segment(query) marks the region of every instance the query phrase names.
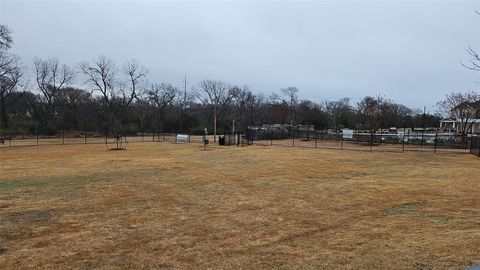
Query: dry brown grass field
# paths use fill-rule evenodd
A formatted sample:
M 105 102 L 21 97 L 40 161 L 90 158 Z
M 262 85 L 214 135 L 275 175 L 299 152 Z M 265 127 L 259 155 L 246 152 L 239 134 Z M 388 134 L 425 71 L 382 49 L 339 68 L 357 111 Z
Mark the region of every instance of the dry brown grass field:
M 274 146 L 226 147 L 211 146 L 204 152 L 199 144 L 178 145 L 167 142 L 153 143 L 131 143 L 125 151 L 107 151 L 103 145 L 54 145 L 0 149 L 0 269 L 465 269 L 480 262 L 480 158 L 466 154 L 440 154 L 416 152 L 398 153 L 387 152 L 349 151 Z

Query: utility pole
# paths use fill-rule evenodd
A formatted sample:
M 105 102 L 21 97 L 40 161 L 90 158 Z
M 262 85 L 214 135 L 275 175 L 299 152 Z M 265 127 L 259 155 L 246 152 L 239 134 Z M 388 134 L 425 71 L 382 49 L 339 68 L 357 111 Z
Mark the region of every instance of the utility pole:
M 423 121 L 422 137 L 421 138 L 421 146 L 423 149 L 424 140 L 424 136 L 426 121 L 426 106 L 424 106 Z
M 180 132 L 183 132 L 182 117 L 183 119 L 183 111 L 186 101 L 186 93 L 187 83 L 186 76 L 185 74 L 184 81 L 184 95 L 182 103 L 181 101 L 180 112 Z

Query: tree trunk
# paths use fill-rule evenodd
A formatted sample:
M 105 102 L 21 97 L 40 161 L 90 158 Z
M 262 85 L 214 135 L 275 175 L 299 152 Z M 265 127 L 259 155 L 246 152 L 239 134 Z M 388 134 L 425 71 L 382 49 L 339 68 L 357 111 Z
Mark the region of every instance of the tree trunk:
M 4 97 L 1 97 L 0 100 L 0 128 L 3 129 L 7 129 L 8 127 L 8 122 L 6 114 L 5 102 Z
M 214 143 L 216 143 L 217 127 L 217 108 L 215 105 L 214 110 L 214 117 L 213 115 L 214 119 Z

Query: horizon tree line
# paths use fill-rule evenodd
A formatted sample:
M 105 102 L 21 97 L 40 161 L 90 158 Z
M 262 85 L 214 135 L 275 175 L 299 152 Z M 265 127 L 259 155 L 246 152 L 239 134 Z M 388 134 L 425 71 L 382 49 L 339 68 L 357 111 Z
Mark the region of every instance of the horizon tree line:
M 131 59 L 119 66 L 112 60 L 102 55 L 88 62 L 81 62 L 75 68 L 62 64 L 58 58 L 35 58 L 34 63 L 34 84 L 30 83 L 25 76 L 26 69 L 21 63 L 19 57 L 10 52 L 13 42 L 10 29 L 4 25 L 0 25 L 0 134 L 29 134 L 36 133 L 53 135 L 60 131 L 109 133 L 118 136 L 140 132 L 186 132 L 201 133 L 204 127 L 213 130 L 214 142 L 219 131 L 243 130 L 250 126 L 266 124 L 305 125 L 312 125 L 317 129 L 329 129 L 350 128 L 367 130 L 374 132 L 380 128 L 401 127 L 438 127 L 442 114 L 426 114 L 381 96 L 367 96 L 353 105 L 349 98 L 318 103 L 300 98 L 299 94 L 300 90 L 293 86 L 287 87 L 269 96 L 254 93 L 247 85 L 240 86 L 217 80 L 204 80 L 188 91 L 163 82 L 149 82 L 148 77 L 148 70 L 135 59 Z M 464 115 L 456 114 L 458 106 L 466 102 L 480 101 L 480 95 L 473 91 L 465 93 L 453 93 L 446 96 L 437 106 L 449 117 L 465 119 Z M 472 59 L 470 69 L 479 71 L 480 58 L 470 47 L 468 51 Z M 479 116 L 480 108 L 475 111 L 468 119 Z M 468 132 L 468 120 L 464 131 Z

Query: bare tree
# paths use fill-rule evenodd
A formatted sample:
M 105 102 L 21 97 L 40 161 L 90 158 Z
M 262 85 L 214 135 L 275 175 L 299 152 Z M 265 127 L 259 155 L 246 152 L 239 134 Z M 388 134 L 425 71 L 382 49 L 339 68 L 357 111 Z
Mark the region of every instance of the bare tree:
M 17 90 L 22 74 L 21 68 L 19 64 L 19 58 L 14 55 L 3 55 L 2 56 L 0 52 L 0 128 L 4 129 L 8 128 L 8 119 L 6 113 L 6 108 L 14 104 L 15 100 L 10 99 Z
M 4 129 L 8 128 L 8 121 L 6 112 L 6 108 L 12 105 L 16 101 L 11 98 L 16 91 L 22 75 L 19 57 L 8 52 L 13 42 L 11 35 L 11 32 L 6 25 L 0 25 L 0 128 Z
M 90 95 L 87 91 L 71 87 L 66 87 L 60 91 L 59 95 L 59 99 L 61 99 L 61 118 L 63 121 L 62 127 L 73 127 L 74 132 L 79 130 L 79 120 L 80 108 L 88 102 Z
M 231 96 L 229 92 L 229 87 L 226 83 L 219 81 L 209 80 L 205 80 L 200 83 L 200 89 L 194 89 L 193 94 L 196 98 L 206 106 L 211 107 L 213 117 L 214 137 L 214 141 L 216 144 L 217 126 L 217 119 L 219 115 L 221 105 L 222 106 L 230 100 Z
M 468 132 L 472 129 L 473 123 L 473 119 L 480 118 L 480 94 L 473 92 L 468 92 L 464 93 L 459 92 L 446 95 L 445 99 L 437 103 L 437 106 L 457 122 L 457 129 L 461 136 L 462 144 L 466 146 Z
M 462 61 L 461 63 L 463 66 L 471 70 L 478 71 L 480 71 L 480 56 L 475 50 L 470 47 L 468 47 L 467 50 L 467 52 L 471 58 L 470 57 L 469 62 L 468 64 L 464 64 Z M 480 12 L 478 11 L 474 11 L 479 15 L 480 15 Z
M 239 127 L 243 129 L 252 124 L 253 120 L 253 116 L 254 110 L 257 104 L 257 98 L 251 91 L 247 85 L 241 87 L 235 86 L 231 87 L 230 92 L 232 100 L 233 110 L 233 118 L 240 121 Z
M 123 69 L 124 78 L 117 76 L 117 70 L 113 61 L 105 56 L 100 56 L 91 63 L 84 62 L 79 64 L 79 68 L 86 78 L 86 82 L 92 87 L 92 93 L 100 92 L 103 102 L 107 109 L 105 117 L 108 123 L 108 127 L 112 129 L 117 143 L 124 137 L 125 133 L 124 129 L 127 119 L 128 108 L 132 103 L 143 91 L 146 84 L 145 79 L 148 71 L 135 60 L 130 60 L 125 63 Z
M 281 97 L 284 102 L 288 105 L 289 109 L 289 114 L 288 119 L 289 117 L 290 125 L 293 127 L 295 123 L 296 115 L 296 111 L 298 104 L 299 100 L 298 95 L 299 90 L 295 87 L 289 87 L 287 88 L 281 89 Z
M 0 25 L 0 49 L 10 49 L 13 42 L 11 35 L 11 30 L 5 25 Z
M 375 97 L 367 96 L 360 101 L 357 105 L 357 108 L 360 122 L 363 124 L 364 128 L 368 129 L 372 135 L 375 134 L 379 127 L 382 115 L 382 109 L 384 101 L 382 97 Z
M 45 59 L 37 58 L 34 62 L 37 86 L 43 95 L 46 107 L 45 109 L 42 127 L 46 127 L 50 120 L 54 117 L 57 98 L 60 91 L 74 80 L 74 71 L 66 65 L 60 65 L 58 58 L 51 58 Z
M 153 103 L 157 110 L 156 112 L 157 116 L 157 126 L 160 126 L 162 124 L 165 117 L 166 108 L 174 103 L 176 96 L 177 98 L 180 94 L 178 89 L 170 84 L 163 83 L 159 84 L 152 84 L 151 89 L 148 93 L 148 99 Z
M 467 52 L 471 58 L 470 57 L 469 62 L 470 63 L 466 64 L 462 62 L 461 63 L 463 66 L 471 70 L 478 71 L 480 71 L 480 55 L 474 50 L 470 47 L 468 49 L 467 47 Z
M 134 59 L 131 59 L 124 64 L 124 72 L 127 78 L 125 83 L 120 85 L 124 86 L 120 88 L 121 97 L 123 106 L 127 107 L 131 104 L 133 100 L 138 98 L 139 95 L 141 95 L 146 85 L 145 79 L 148 73 L 147 69 L 144 66 L 140 65 L 138 61 Z
M 116 73 L 116 68 L 114 62 L 104 56 L 101 56 L 96 59 L 91 64 L 84 62 L 79 64 L 79 67 L 84 75 L 86 76 L 86 83 L 92 86 L 92 93 L 98 92 L 102 95 L 102 99 L 109 109 L 110 113 L 114 111 L 114 100 L 116 96 L 115 88 L 118 83 Z
M 86 82 L 92 86 L 92 92 L 99 92 L 101 95 L 103 100 L 113 114 L 116 112 L 116 105 L 122 109 L 126 109 L 141 92 L 144 85 L 144 80 L 148 71 L 135 60 L 131 60 L 126 62 L 123 69 L 126 79 L 122 80 L 117 75 L 117 70 L 114 62 L 110 59 L 104 56 L 100 56 L 90 64 L 84 62 L 79 64 L 81 71 L 86 77 Z

